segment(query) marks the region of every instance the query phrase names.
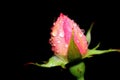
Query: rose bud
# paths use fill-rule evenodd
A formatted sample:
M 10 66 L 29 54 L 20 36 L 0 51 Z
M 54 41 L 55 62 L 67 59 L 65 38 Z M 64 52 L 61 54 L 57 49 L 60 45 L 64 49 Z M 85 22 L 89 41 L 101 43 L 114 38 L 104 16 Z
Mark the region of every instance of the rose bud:
M 80 27 L 72 20 L 65 15 L 61 13 L 59 17 L 57 18 L 56 22 L 53 23 L 53 27 L 51 28 L 52 30 L 51 34 L 50 43 L 52 47 L 52 51 L 53 51 L 55 55 L 59 56 L 63 56 L 68 58 L 69 56 L 70 58 L 74 57 L 73 59 L 79 56 L 83 56 L 86 55 L 88 48 L 87 40 L 86 37 L 83 32 L 81 28 L 80 30 Z

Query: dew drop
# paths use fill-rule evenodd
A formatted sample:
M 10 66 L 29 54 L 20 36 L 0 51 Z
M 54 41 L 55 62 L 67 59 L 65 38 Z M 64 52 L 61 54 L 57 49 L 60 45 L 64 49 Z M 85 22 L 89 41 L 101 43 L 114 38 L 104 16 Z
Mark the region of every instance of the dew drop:
M 66 43 L 65 47 L 67 48 L 68 46 Z
M 73 26 L 76 27 L 78 25 L 74 23 Z
M 83 29 L 81 29 L 82 33 L 85 33 L 85 30 Z
M 59 35 L 60 37 L 64 37 L 64 33 L 62 31 Z
M 59 20 L 59 23 L 62 24 L 64 22 L 61 20 Z
M 77 40 L 77 43 L 79 43 L 79 40 Z
M 56 44 L 51 44 L 54 46 L 56 46 Z
M 60 41 L 57 41 L 57 43 L 60 43 Z
M 79 33 L 79 36 L 82 37 L 83 35 L 83 33 Z
M 82 37 L 82 34 L 79 36 Z
M 50 34 L 55 37 L 57 35 L 55 34 L 57 33 L 53 32 Z
M 52 39 L 49 39 L 49 43 L 52 44 Z
M 54 26 L 56 23 L 53 23 Z

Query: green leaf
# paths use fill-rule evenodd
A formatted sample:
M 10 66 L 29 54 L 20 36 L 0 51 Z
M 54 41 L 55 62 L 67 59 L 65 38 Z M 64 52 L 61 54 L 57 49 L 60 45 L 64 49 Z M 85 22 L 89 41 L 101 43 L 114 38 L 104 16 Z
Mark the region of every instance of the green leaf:
M 90 50 L 89 48 L 87 55 L 83 58 L 89 58 L 93 56 L 94 55 L 98 55 L 111 52 L 120 52 L 120 49 L 114 49 L 102 50 L 98 50 L 92 49 Z
M 72 62 L 76 60 L 81 60 L 82 58 L 82 56 L 77 46 L 74 41 L 74 34 L 72 32 L 72 37 L 71 37 L 69 45 L 67 54 L 69 54 L 67 56 L 68 62 Z
M 44 64 L 32 63 L 34 65 L 41 67 L 52 68 L 50 67 L 61 66 L 63 68 L 65 68 L 65 66 L 67 63 L 67 61 L 61 58 L 56 56 L 52 56 L 48 61 L 48 62 Z
M 93 22 L 90 27 L 88 31 L 87 32 L 86 36 L 88 43 L 88 45 L 90 45 L 91 39 L 91 31 L 94 24 L 94 22 Z
M 80 63 L 69 68 L 70 71 L 72 75 L 76 77 L 77 79 L 78 80 L 84 80 L 85 67 L 85 66 L 84 62 L 80 62 Z

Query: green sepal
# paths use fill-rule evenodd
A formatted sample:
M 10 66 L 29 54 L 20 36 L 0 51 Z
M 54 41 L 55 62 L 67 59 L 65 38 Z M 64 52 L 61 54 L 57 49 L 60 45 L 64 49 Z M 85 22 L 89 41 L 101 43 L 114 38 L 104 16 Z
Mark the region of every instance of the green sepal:
M 92 49 L 95 50 L 100 46 L 100 43 L 99 43 Z
M 85 54 L 87 55 L 82 58 L 89 58 L 94 56 L 92 55 L 98 55 L 111 52 L 120 52 L 120 49 L 114 49 L 102 50 L 89 49 L 87 54 Z
M 86 36 L 87 42 L 88 40 L 88 45 L 90 45 L 91 39 L 91 31 L 94 24 L 94 22 L 93 22 L 87 32 Z
M 69 69 L 72 75 L 76 77 L 77 79 L 78 80 L 84 80 L 85 67 L 85 66 L 84 62 L 81 62 L 78 64 L 70 67 Z
M 74 41 L 74 33 L 72 33 L 72 34 L 69 45 L 67 55 L 68 53 L 67 58 L 68 62 L 72 62 L 77 60 L 81 60 L 82 58 L 82 56 L 77 46 Z
M 67 63 L 67 61 L 61 58 L 56 56 L 51 56 L 53 57 L 49 58 L 48 62 L 44 64 L 32 63 L 34 65 L 41 67 L 52 68 L 50 67 L 62 66 L 60 67 L 65 68 L 65 66 Z

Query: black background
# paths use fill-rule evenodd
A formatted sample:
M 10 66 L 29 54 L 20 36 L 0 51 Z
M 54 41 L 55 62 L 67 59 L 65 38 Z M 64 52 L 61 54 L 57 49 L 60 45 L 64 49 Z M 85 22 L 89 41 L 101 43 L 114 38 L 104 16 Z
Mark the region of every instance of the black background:
M 66 1 L 60 1 L 50 0 L 52 1 L 44 0 L 46 1 L 38 2 L 32 2 L 28 1 L 28 2 L 23 1 L 17 2 L 6 2 L 4 3 L 8 6 L 2 6 L 6 8 L 4 13 L 5 17 L 4 19 L 7 20 L 7 24 L 6 22 L 4 26 L 8 31 L 10 33 L 6 34 L 9 36 L 8 40 L 7 40 L 10 44 L 9 48 L 13 51 L 9 53 L 10 57 L 7 55 L 12 61 L 6 60 L 8 61 L 6 62 L 11 64 L 8 66 L 11 71 L 7 72 L 5 72 L 9 75 L 11 75 L 12 79 L 19 80 L 71 80 L 75 80 L 75 79 L 70 73 L 68 69 L 63 69 L 59 67 L 51 68 L 50 69 L 42 68 L 36 66 L 30 65 L 23 65 L 29 62 L 35 62 L 42 63 L 42 61 L 47 61 L 53 54 L 52 50 L 51 52 L 51 47 L 49 43 L 50 33 L 51 32 L 50 28 L 52 27 L 53 23 L 57 18 L 61 12 L 66 15 L 70 18 L 74 20 L 80 27 L 81 28 L 85 30 L 85 34 L 89 28 L 91 23 L 95 21 L 95 24 L 92 30 L 92 40 L 91 44 L 88 48 L 92 48 L 97 45 L 97 43 L 101 42 L 99 49 L 120 48 L 120 44 L 119 33 L 120 35 L 119 26 L 120 26 L 119 21 L 120 17 L 119 12 L 119 5 L 115 2 L 83 2 L 78 0 Z M 119 64 L 120 53 L 116 52 L 112 52 L 112 53 L 96 56 L 92 58 L 84 60 L 86 65 L 85 80 L 104 80 L 108 79 L 119 80 L 119 76 L 120 68 Z

